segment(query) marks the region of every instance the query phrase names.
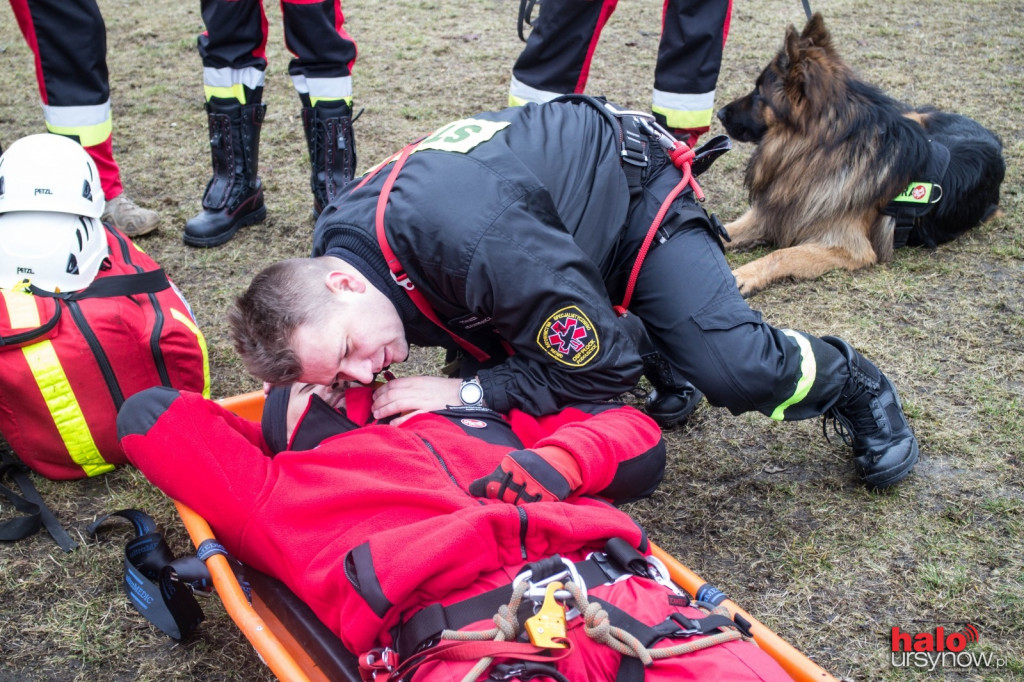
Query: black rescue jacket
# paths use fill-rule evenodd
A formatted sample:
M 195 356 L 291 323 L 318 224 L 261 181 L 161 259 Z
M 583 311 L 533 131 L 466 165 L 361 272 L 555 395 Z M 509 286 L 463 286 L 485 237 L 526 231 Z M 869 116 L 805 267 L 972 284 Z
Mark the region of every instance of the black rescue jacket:
M 404 164 L 390 194 L 385 223 L 388 241 L 409 277 L 452 331 L 491 354 L 478 373 L 488 406 L 502 413 L 517 407 L 530 414 L 547 414 L 574 400 L 611 398 L 633 387 L 641 375 L 640 357 L 613 309 L 607 291 L 620 290 L 635 253 L 619 253 L 631 197 L 620 162 L 618 131 L 595 107 L 578 102 L 553 102 L 479 114 L 447 125 L 424 139 Z M 450 335 L 423 316 L 391 276 L 374 234 L 377 199 L 390 169 L 389 164 L 358 189 L 353 182 L 321 215 L 315 229 L 313 256 L 336 255 L 356 267 L 391 298 L 403 320 L 409 343 L 458 349 Z

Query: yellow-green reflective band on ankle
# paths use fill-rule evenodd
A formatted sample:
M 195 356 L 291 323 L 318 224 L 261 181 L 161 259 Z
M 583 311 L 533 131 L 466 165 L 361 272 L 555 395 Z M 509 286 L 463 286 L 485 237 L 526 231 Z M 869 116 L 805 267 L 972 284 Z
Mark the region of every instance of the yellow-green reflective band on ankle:
M 235 100 L 242 105 L 246 104 L 245 86 L 241 83 L 237 83 L 227 86 L 218 86 L 204 85 L 204 92 L 207 102 L 214 98 L 229 100 Z
M 653 113 L 660 114 L 664 117 L 668 128 L 675 129 L 682 129 L 705 128 L 709 126 L 712 118 L 713 109 L 694 110 L 690 111 L 677 110 L 655 106 L 651 108 Z
M 800 376 L 797 382 L 795 391 L 792 396 L 777 407 L 770 416 L 775 420 L 783 421 L 785 411 L 788 407 L 801 401 L 806 397 L 814 383 L 816 372 L 816 361 L 810 344 L 805 336 L 791 329 L 783 329 L 783 333 L 793 339 L 799 348 L 801 356 L 800 371 Z
M 319 103 L 323 102 L 329 105 L 339 102 L 343 102 L 347 104 L 351 110 L 353 103 L 353 96 L 335 97 L 312 97 L 311 95 L 310 100 L 311 106 L 315 106 Z
M 92 147 L 103 143 L 112 136 L 112 120 L 109 118 L 99 124 L 78 126 L 58 126 L 47 123 L 46 127 L 50 133 L 76 138 L 83 147 Z

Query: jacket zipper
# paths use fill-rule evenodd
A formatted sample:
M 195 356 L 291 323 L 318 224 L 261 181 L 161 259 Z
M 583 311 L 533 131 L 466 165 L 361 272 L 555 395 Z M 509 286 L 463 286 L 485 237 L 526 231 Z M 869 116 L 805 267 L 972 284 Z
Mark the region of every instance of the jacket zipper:
M 525 509 L 519 505 L 515 505 L 520 519 L 520 537 L 521 559 L 525 561 L 527 559 L 526 540 L 528 525 L 528 518 Z
M 434 456 L 448 477 L 455 486 L 461 488 L 444 460 L 429 441 L 421 437 L 421 439 L 427 448 Z

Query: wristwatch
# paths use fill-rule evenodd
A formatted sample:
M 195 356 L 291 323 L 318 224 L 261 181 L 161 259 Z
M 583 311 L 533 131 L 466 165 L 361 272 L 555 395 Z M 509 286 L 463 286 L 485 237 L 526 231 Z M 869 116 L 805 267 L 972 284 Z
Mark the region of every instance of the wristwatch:
M 460 399 L 463 406 L 474 407 L 483 407 L 483 390 L 479 380 L 475 377 L 463 379 L 459 392 Z

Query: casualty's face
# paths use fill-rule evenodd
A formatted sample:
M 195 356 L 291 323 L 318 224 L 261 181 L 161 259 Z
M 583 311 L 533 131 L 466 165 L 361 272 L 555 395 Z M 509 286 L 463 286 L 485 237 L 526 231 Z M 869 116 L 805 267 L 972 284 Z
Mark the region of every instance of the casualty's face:
M 295 428 L 301 418 L 305 414 L 312 396 L 317 395 L 335 409 L 343 409 L 345 404 L 345 386 L 340 386 L 336 389 L 322 385 L 297 382 L 291 385 L 286 415 L 287 438 L 290 443 Z
M 392 303 L 381 293 L 372 287 L 361 291 L 337 291 L 332 293 L 332 301 L 318 319 L 301 325 L 292 333 L 291 346 L 299 360 L 302 370 L 298 382 L 328 385 L 349 381 L 369 385 L 376 375 L 393 363 L 406 361 L 409 351 L 402 322 Z

